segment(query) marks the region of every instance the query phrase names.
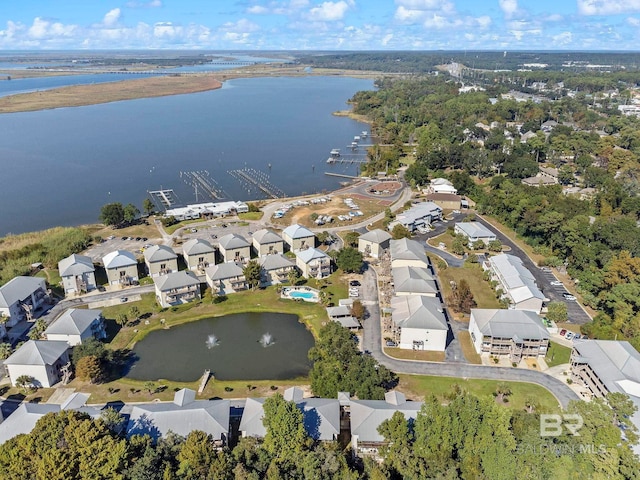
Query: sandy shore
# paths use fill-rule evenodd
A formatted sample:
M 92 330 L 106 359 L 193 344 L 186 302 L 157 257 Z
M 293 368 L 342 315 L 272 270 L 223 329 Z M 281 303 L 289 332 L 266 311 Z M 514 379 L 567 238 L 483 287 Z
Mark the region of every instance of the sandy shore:
M 68 86 L 44 91 L 18 94 L 0 98 L 0 113 L 10 113 L 32 111 L 65 107 L 83 106 L 117 101 L 201 92 L 221 88 L 221 82 L 212 76 L 206 75 L 199 76 L 193 75 L 187 76 L 160 76 L 98 84 Z

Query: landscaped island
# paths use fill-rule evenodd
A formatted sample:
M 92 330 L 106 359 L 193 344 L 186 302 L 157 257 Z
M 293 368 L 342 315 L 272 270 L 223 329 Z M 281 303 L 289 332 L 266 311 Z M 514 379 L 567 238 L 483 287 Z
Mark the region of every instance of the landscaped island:
M 42 92 L 34 92 L 12 95 L 0 99 L 0 113 L 10 113 L 58 108 L 90 105 L 142 98 L 147 98 L 201 92 L 220 88 L 222 84 L 219 80 L 209 75 L 193 75 L 177 76 L 161 76 L 116 82 L 86 85 L 78 85 L 53 89 Z

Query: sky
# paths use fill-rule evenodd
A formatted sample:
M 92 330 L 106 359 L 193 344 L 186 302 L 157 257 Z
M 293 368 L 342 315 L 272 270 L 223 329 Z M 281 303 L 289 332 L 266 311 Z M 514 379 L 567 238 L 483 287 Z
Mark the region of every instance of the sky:
M 640 46 L 640 0 L 256 0 L 2 0 L 0 11 L 0 50 L 127 49 L 272 50 L 556 50 L 638 50 Z

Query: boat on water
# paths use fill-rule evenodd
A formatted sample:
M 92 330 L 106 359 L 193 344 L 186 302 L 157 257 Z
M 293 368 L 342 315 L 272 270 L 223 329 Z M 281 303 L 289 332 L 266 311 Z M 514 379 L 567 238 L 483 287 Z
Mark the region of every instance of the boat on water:
M 336 149 L 332 149 L 330 153 L 331 157 L 340 157 L 340 149 L 334 148 Z

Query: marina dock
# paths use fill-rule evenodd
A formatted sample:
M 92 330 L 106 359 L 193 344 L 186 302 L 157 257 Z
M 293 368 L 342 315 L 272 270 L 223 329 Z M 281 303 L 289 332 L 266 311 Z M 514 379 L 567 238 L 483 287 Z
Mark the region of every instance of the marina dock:
M 266 173 L 250 168 L 245 168 L 243 169 L 231 170 L 227 172 L 246 187 L 248 192 L 250 192 L 252 188 L 262 193 L 268 197 L 273 199 L 286 197 L 286 194 L 281 190 L 270 182 L 269 177 Z

